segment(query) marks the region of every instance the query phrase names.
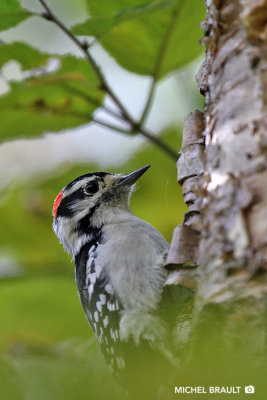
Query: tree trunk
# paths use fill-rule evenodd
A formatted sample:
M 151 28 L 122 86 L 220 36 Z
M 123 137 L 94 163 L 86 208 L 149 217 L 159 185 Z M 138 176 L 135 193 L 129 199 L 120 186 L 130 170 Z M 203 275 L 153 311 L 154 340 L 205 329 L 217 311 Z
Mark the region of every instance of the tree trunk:
M 206 99 L 203 155 L 204 173 L 200 167 L 196 170 L 183 174 L 185 154 L 189 152 L 192 158 L 196 157 L 196 141 L 192 141 L 182 148 L 182 159 L 178 163 L 178 175 L 186 199 L 191 196 L 190 206 L 197 204 L 196 197 L 201 198 L 201 206 L 198 200 L 197 223 L 193 212 L 185 223 L 200 237 L 196 261 L 199 265 L 195 271 L 174 271 L 173 281 L 183 285 L 187 281 L 189 272 L 193 276 L 196 287 L 194 314 L 191 323 L 191 333 L 187 336 L 188 350 L 183 367 L 176 377 L 176 385 L 239 386 L 240 397 L 246 396 L 244 386 L 255 385 L 254 399 L 264 399 L 266 395 L 267 295 L 267 173 L 266 169 L 267 141 L 267 118 L 266 114 L 267 94 L 267 0 L 207 0 L 207 18 L 203 24 L 206 49 L 206 58 L 197 77 L 197 82 Z M 175 232 L 168 260 L 169 264 L 180 264 L 178 251 L 186 240 Z M 184 189 L 192 179 L 199 180 L 201 188 L 195 185 L 192 190 Z M 220 394 L 219 398 L 233 398 L 228 394 Z M 188 119 L 196 120 L 195 112 Z M 193 398 L 205 399 L 204 394 Z M 185 126 L 185 134 L 189 128 Z M 201 145 L 200 138 L 197 144 Z

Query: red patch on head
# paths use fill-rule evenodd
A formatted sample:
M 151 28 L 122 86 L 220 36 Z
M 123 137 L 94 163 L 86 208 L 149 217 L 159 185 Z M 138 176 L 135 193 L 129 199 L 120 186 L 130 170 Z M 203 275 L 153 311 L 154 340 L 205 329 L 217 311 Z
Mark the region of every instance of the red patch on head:
M 56 218 L 57 210 L 62 200 L 63 190 L 61 190 L 57 196 L 54 202 L 52 214 L 54 219 Z

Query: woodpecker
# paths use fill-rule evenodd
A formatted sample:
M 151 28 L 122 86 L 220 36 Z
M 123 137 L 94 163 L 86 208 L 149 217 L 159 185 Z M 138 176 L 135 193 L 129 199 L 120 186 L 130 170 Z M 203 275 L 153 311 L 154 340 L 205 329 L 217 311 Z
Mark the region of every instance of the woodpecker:
M 122 382 L 134 387 L 141 378 L 144 385 L 153 372 L 152 365 L 159 362 L 154 356 L 159 352 L 165 360 L 160 362 L 163 367 L 166 357 L 169 363 L 172 356 L 166 345 L 168 333 L 167 325 L 160 313 L 164 285 L 168 272 L 162 267 L 168 248 L 168 244 L 161 234 L 151 225 L 135 216 L 129 209 L 129 200 L 134 188 L 134 183 L 148 170 L 150 164 L 127 175 L 98 172 L 82 175 L 65 186 L 56 197 L 53 209 L 53 229 L 66 250 L 72 255 L 75 261 L 75 278 L 81 303 L 86 316 L 98 340 L 107 363 Z M 142 370 L 142 377 L 137 375 L 142 365 L 147 364 Z M 159 372 L 158 377 L 163 375 Z

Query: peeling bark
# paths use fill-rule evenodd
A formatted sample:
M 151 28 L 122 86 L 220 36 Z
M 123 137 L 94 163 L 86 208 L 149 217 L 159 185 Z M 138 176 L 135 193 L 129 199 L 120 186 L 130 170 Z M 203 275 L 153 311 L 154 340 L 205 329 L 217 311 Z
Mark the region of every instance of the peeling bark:
M 186 361 L 192 375 L 194 368 L 204 376 L 203 359 L 210 370 L 211 377 L 221 371 L 222 379 L 234 375 L 238 377 L 252 376 L 262 384 L 265 371 L 267 345 L 267 167 L 267 0 L 207 0 L 207 19 L 202 25 L 204 32 L 203 42 L 206 47 L 206 59 L 196 77 L 200 91 L 206 98 L 205 122 L 200 129 L 196 128 L 195 113 L 191 113 L 185 123 L 182 154 L 178 164 L 178 181 L 182 187 L 185 201 L 189 206 L 189 219 L 176 229 L 172 240 L 168 262 L 176 267 L 172 281 L 190 288 L 190 277 L 196 290 L 194 313 L 187 339 L 191 356 Z M 195 271 L 184 271 L 178 268 L 180 263 L 186 264 L 186 259 L 200 264 Z M 188 239 L 188 232 L 183 232 L 183 224 L 196 233 L 198 239 Z M 261 399 L 266 397 L 266 392 L 258 392 L 254 398 Z M 220 369 L 226 363 L 229 367 L 227 371 Z M 179 374 L 189 373 L 186 369 Z M 251 369 L 258 371 L 258 377 Z M 196 138 L 195 131 L 201 132 Z
M 206 100 L 205 151 L 206 158 L 205 167 L 205 194 L 202 208 L 204 233 L 200 245 L 200 274 L 203 278 L 198 283 L 198 295 L 206 302 L 211 300 L 218 302 L 246 296 L 257 295 L 267 291 L 267 277 L 263 273 L 259 284 L 257 272 L 266 268 L 267 251 L 266 163 L 266 107 L 267 59 L 266 46 L 267 30 L 263 18 L 267 19 L 267 1 L 246 1 L 207 1 L 206 35 L 203 40 L 207 48 L 206 67 L 206 79 L 207 83 Z
M 204 122 L 203 113 L 196 111 L 188 115 L 185 121 L 183 135 L 183 139 L 181 151 L 181 155 L 177 163 L 178 173 L 178 182 L 182 187 L 185 202 L 189 210 L 184 217 L 184 222 L 175 229 L 167 259 L 167 268 L 177 270 L 171 274 L 168 280 L 167 284 L 179 284 L 190 289 L 196 287 L 197 277 L 197 271 L 192 268 L 186 269 L 190 264 L 193 268 L 198 262 L 198 252 L 200 233 L 202 226 L 200 209 L 201 205 L 204 167 L 204 136 L 203 138 Z

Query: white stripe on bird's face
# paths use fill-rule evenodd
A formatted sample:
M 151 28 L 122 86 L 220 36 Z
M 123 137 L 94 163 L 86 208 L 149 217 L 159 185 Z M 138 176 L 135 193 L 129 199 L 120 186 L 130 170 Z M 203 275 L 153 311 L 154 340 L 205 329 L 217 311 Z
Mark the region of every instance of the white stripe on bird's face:
M 114 223 L 121 221 L 129 211 L 129 199 L 132 189 L 130 186 L 117 186 L 118 181 L 121 180 L 122 174 L 113 175 L 111 174 L 101 175 L 97 175 L 83 176 L 65 186 L 62 192 L 62 196 L 54 213 L 54 220 L 53 227 L 56 234 L 67 251 L 75 256 L 86 241 L 90 235 L 90 227 L 99 229 L 107 224 Z

